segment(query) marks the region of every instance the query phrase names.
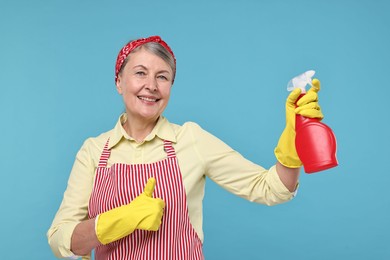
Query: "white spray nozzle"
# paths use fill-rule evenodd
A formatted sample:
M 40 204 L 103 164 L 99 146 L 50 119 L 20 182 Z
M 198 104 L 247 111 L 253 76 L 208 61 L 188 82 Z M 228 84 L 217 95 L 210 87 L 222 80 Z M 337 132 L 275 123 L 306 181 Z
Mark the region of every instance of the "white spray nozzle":
M 295 77 L 288 82 L 287 89 L 289 91 L 291 91 L 297 88 L 299 88 L 303 91 L 301 92 L 304 93 L 306 92 L 305 86 L 308 85 L 312 86 L 312 77 L 314 76 L 315 72 L 314 70 L 309 70 Z

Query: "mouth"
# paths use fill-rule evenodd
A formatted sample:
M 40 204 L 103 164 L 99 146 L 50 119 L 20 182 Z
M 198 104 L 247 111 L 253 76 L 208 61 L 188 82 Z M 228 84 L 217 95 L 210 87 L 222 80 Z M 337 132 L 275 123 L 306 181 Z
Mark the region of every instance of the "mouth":
M 158 102 L 160 99 L 150 97 L 138 96 L 137 95 L 138 99 L 139 99 L 143 101 L 150 102 Z

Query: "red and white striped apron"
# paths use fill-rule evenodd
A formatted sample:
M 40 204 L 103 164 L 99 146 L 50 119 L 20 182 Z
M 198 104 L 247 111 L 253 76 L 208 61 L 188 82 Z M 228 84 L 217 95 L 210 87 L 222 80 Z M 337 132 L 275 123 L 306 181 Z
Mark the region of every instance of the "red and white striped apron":
M 120 260 L 129 259 L 141 259 L 150 260 L 154 259 L 169 260 L 179 259 L 177 260 L 203 259 L 202 244 L 189 220 L 186 195 L 175 151 L 170 141 L 164 141 L 164 149 L 167 154 L 167 158 L 157 162 L 148 164 L 136 164 L 132 165 L 117 163 L 107 168 L 107 162 L 111 152 L 108 148 L 109 139 L 103 150 L 96 173 L 92 193 L 90 198 L 88 211 L 90 219 L 109 210 L 129 203 L 142 193 L 147 180 L 151 177 L 156 178 L 156 185 L 153 196 L 164 200 L 166 204 L 161 225 L 158 231 L 136 230 L 128 236 L 107 245 L 100 245 L 95 250 L 95 259 L 99 260 L 106 259 Z

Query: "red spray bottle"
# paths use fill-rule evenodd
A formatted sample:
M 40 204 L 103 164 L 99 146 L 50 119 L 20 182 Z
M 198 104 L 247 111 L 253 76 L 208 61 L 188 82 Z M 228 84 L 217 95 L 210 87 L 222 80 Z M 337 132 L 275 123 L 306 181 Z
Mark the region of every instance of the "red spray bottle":
M 295 144 L 298 155 L 303 164 L 306 173 L 312 173 L 322 171 L 337 166 L 338 162 L 336 156 L 337 146 L 335 134 L 330 127 L 323 123 L 319 119 L 313 118 L 308 118 L 301 115 L 296 115 L 296 123 L 295 127 L 296 133 L 296 137 Z M 290 91 L 296 88 L 301 88 L 303 93 L 301 96 L 305 95 L 305 88 L 307 84 L 312 85 L 311 81 L 316 71 L 310 70 L 292 79 L 289 83 L 287 89 Z

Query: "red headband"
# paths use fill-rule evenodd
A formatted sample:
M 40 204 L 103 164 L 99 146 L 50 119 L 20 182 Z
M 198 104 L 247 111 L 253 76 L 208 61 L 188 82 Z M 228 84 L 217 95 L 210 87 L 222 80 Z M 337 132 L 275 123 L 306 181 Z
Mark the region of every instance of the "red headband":
M 150 42 L 154 42 L 158 43 L 164 47 L 172 56 L 174 60 L 174 61 L 176 65 L 176 60 L 174 55 L 171 49 L 167 44 L 167 43 L 162 40 L 159 36 L 150 36 L 152 37 L 138 39 L 130 42 L 121 49 L 117 57 L 115 69 L 115 82 L 117 81 L 118 75 L 119 72 L 125 60 L 130 53 L 136 48 L 146 43 Z

